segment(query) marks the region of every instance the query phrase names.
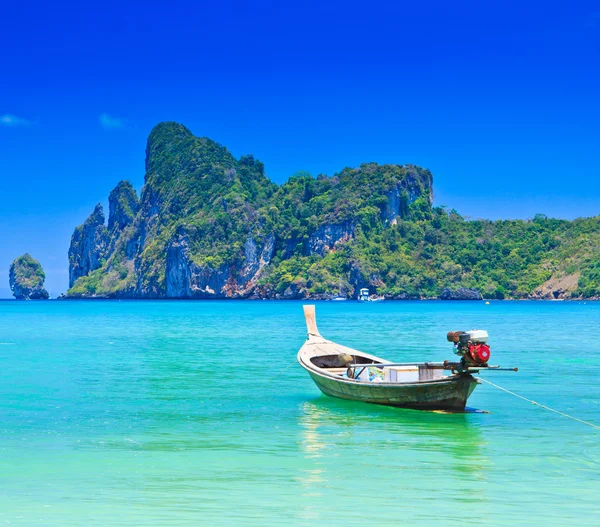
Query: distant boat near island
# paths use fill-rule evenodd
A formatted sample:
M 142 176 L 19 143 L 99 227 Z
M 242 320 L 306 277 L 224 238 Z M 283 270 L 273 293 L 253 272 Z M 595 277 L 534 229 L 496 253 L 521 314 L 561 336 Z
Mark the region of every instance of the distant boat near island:
M 357 301 L 361 303 L 376 303 L 384 301 L 384 297 L 375 296 L 371 296 L 368 288 L 361 288 L 357 297 Z
M 331 298 L 332 301 L 346 301 L 347 299 L 347 297 L 343 295 L 342 280 L 340 277 L 339 286 L 339 290 L 338 295 L 334 296 L 336 297 Z

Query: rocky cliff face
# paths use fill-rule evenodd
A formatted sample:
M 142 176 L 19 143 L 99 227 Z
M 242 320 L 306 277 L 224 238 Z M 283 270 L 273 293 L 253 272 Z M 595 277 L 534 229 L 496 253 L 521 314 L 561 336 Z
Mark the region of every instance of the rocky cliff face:
M 139 210 L 139 200 L 135 191 L 131 184 L 127 181 L 122 181 L 109 193 L 109 210 L 108 229 L 111 233 L 123 231 L 128 226 L 132 224 Z
M 105 257 L 109 237 L 108 232 L 104 223 L 105 219 L 102 204 L 97 204 L 93 211 L 83 224 L 76 228 L 72 236 L 68 255 L 69 257 L 69 286 L 72 287 L 78 278 L 87 275 L 101 266 L 101 260 Z
M 187 234 L 181 233 L 172 239 L 167 249 L 166 264 L 166 298 L 247 298 L 252 294 L 263 269 L 270 263 L 274 249 L 274 236 L 269 236 L 259 247 L 252 237 L 247 238 L 244 247 L 244 256 L 242 264 L 238 267 L 227 263 L 212 267 L 194 262 L 190 249 L 190 240 Z
M 16 299 L 32 300 L 39 299 L 48 299 L 49 295 L 43 286 L 45 278 L 45 274 L 40 263 L 27 253 L 13 260 L 9 270 L 9 281 L 10 287 Z
M 106 266 L 107 261 L 119 252 L 124 252 L 130 260 L 139 250 L 137 238 L 134 234 L 133 224 L 140 208 L 139 200 L 135 191 L 130 183 L 122 180 L 109 194 L 109 212 L 108 225 L 105 224 L 105 217 L 102 205 L 98 203 L 93 211 L 83 224 L 77 227 L 72 236 L 69 251 L 69 282 L 71 289 L 78 279 L 89 275 L 104 266 L 107 273 L 113 272 L 114 277 L 115 265 Z M 119 273 L 123 273 L 123 266 L 117 265 Z M 125 263 L 120 260 L 114 264 Z M 122 235 L 127 231 L 127 236 Z M 128 294 L 133 294 L 129 289 Z M 121 244 L 118 248 L 117 243 Z
M 295 258 L 322 259 L 353 242 L 356 235 L 376 225 L 390 225 L 410 216 L 412 204 L 422 197 L 426 206 L 431 206 L 431 173 L 415 166 L 365 164 L 355 169 L 345 169 L 333 177 L 295 177 L 280 187 L 267 180 L 262 163 L 250 155 L 235 159 L 226 148 L 207 138 L 197 138 L 185 127 L 176 123 L 160 123 L 150 134 L 146 150 L 146 170 L 145 183 L 139 200 L 130 182 L 121 181 L 110 194 L 108 224 L 100 205 L 73 234 L 69 252 L 71 297 L 196 298 L 287 298 L 312 295 L 316 283 L 310 277 L 281 290 L 266 281 L 281 272 L 286 280 L 294 281 L 298 269 L 284 269 Z M 338 281 L 321 272 L 319 280 Z
M 421 170 L 417 167 L 413 165 L 407 165 L 407 173 L 405 178 L 394 185 L 385 194 L 387 200 L 382 208 L 382 218 L 384 222 L 395 225 L 399 219 L 406 219 L 409 215 L 409 209 L 411 204 L 421 197 L 424 197 L 428 206 L 431 207 L 433 201 L 432 184 L 432 177 L 430 172 Z M 429 190 L 424 193 L 424 189 Z
M 354 234 L 354 225 L 348 222 L 338 225 L 326 224 L 316 229 L 309 237 L 306 245 L 306 254 L 323 256 L 327 252 L 332 250 L 340 243 L 350 240 Z

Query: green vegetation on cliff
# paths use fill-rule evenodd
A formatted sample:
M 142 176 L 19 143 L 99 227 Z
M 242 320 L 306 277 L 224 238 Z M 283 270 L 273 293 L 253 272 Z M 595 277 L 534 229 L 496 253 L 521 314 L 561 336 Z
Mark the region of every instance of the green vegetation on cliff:
M 325 298 L 338 293 L 339 287 L 352 297 L 361 286 L 391 298 L 437 298 L 446 287 L 451 291 L 468 288 L 491 298 L 600 296 L 600 218 L 570 221 L 549 219 L 542 215 L 528 221 L 468 221 L 455 212 L 432 206 L 432 175 L 428 170 L 412 165 L 380 165 L 370 162 L 355 168 L 346 168 L 331 177 L 297 173 L 280 187 L 266 178 L 263 164 L 250 155 L 236 159 L 224 147 L 207 138 L 198 138 L 178 123 L 161 123 L 150 133 L 146 154 L 146 179 L 139 200 L 128 182 L 121 182 L 110 195 L 111 210 L 106 228 L 101 207 L 74 233 L 70 254 L 71 272 L 70 296 L 174 297 L 181 298 Z

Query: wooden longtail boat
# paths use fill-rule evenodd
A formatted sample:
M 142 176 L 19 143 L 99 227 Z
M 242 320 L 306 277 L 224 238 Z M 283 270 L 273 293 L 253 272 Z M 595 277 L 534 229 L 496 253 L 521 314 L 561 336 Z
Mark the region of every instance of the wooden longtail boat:
M 315 310 L 315 306 L 307 305 L 304 309 L 308 332 L 308 339 L 300 350 L 297 357 L 300 364 L 309 374 L 320 390 L 327 395 L 344 399 L 397 407 L 427 410 L 464 411 L 467 400 L 479 382 L 470 374 L 486 368 L 466 368 L 455 362 L 391 363 L 381 358 L 330 341 L 322 337 L 317 328 Z M 409 371 L 409 377 L 392 380 L 388 374 L 393 370 L 404 370 Z M 368 377 L 373 371 L 376 378 L 374 383 Z M 444 370 L 450 370 L 450 375 L 444 375 Z

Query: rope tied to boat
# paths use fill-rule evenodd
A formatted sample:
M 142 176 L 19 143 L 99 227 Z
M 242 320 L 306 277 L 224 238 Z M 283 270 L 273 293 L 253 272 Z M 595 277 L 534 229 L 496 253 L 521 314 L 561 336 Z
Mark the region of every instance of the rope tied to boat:
M 477 379 L 490 385 L 498 389 L 523 400 L 547 410 L 568 418 L 589 426 L 596 429 L 600 429 L 600 426 L 584 420 L 575 417 L 565 413 L 552 408 L 546 405 L 542 404 L 518 394 L 500 386 L 478 376 Z
M 267 380 L 267 382 L 271 382 L 274 379 L 279 375 L 287 370 L 294 364 L 297 362 L 296 358 L 294 358 L 292 362 L 287 366 L 281 370 L 277 372 L 277 373 Z

